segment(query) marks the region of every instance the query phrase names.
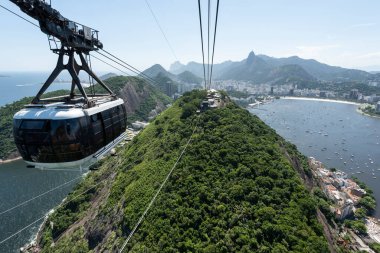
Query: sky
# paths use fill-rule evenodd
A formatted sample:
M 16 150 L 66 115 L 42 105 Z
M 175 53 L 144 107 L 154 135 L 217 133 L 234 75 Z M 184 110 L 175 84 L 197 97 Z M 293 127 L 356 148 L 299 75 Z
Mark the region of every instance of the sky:
M 320 0 L 316 1 L 294 0 L 220 0 L 220 5 L 214 62 L 218 63 L 228 60 L 239 61 L 247 57 L 250 51 L 275 57 L 286 57 L 295 55 L 308 59 L 312 58 L 330 65 L 361 69 L 369 71 L 380 70 L 380 0 Z M 191 61 L 202 62 L 197 0 L 191 0 L 66 0 L 62 1 L 52 0 L 52 5 L 65 17 L 99 30 L 99 39 L 104 44 L 104 48 L 138 69 L 143 70 L 157 63 L 168 69 L 172 63 L 178 60 L 185 64 Z M 50 52 L 46 36 L 39 29 L 10 13 L 0 8 L 1 37 L 0 42 L 0 71 L 51 71 L 56 64 L 57 56 Z M 119 72 L 93 58 L 93 70 L 98 71 L 106 71 Z M 145 2 L 148 1 L 174 52 L 170 48 Z M 12 2 L 4 0 L 0 0 L 1 4 L 27 18 Z M 203 23 L 207 24 L 207 0 L 201 0 L 203 13 Z M 211 14 L 214 18 L 216 0 L 212 0 L 212 9 Z M 207 26 L 204 30 L 205 43 L 207 43 Z

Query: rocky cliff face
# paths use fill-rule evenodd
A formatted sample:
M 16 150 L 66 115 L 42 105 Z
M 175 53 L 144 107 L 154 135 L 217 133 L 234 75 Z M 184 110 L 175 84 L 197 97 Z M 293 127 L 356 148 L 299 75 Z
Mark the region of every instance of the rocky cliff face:
M 149 116 L 154 116 L 165 109 L 167 104 L 171 103 L 171 99 L 162 93 L 156 88 L 141 80 L 136 78 L 117 77 L 115 78 L 111 78 L 106 82 L 109 83 L 113 86 L 117 83 L 118 89 L 114 92 L 116 92 L 118 96 L 124 100 L 126 109 L 129 117 L 132 119 L 147 120 Z

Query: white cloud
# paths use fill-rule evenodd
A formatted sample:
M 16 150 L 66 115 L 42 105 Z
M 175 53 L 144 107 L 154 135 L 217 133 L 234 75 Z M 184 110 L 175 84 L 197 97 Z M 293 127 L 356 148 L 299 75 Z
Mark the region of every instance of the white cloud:
M 358 28 L 371 27 L 376 25 L 376 23 L 363 23 L 359 24 L 355 24 L 350 26 L 350 28 Z

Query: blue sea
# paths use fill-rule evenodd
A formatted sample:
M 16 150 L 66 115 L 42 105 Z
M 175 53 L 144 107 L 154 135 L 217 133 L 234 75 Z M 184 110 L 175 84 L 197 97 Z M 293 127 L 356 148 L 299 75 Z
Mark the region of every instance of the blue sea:
M 25 97 L 35 96 L 47 79 L 51 73 L 45 72 L 0 72 L 0 107 Z M 67 72 L 63 72 L 58 78 L 56 82 L 51 85 L 47 91 L 53 91 L 63 89 L 69 90 L 71 86 L 71 78 Z M 84 76 L 80 76 L 80 80 L 88 80 L 88 76 L 82 75 Z

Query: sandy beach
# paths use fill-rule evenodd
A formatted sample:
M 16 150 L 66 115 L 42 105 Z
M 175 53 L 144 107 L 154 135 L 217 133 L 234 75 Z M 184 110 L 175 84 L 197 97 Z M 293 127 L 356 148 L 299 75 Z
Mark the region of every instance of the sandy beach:
M 347 104 L 358 105 L 359 107 L 360 103 L 359 103 L 348 101 L 340 100 L 328 99 L 318 98 L 300 97 L 281 97 L 281 99 L 295 100 L 299 100 L 316 101 L 329 102 L 336 103 Z
M 22 159 L 21 155 L 20 157 L 12 158 L 14 159 L 2 160 L 0 158 L 0 165 L 3 164 L 9 163 L 12 162 Z

